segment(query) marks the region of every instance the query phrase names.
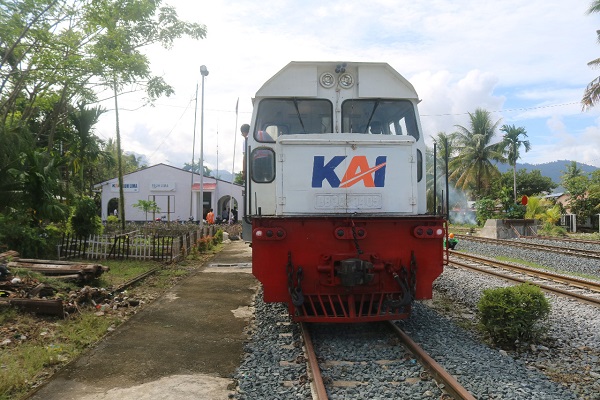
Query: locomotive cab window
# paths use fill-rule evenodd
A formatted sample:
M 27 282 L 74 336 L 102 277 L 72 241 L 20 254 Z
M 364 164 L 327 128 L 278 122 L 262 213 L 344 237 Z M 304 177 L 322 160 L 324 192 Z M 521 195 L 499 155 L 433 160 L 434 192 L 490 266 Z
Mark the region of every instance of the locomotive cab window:
M 272 182 L 275 178 L 275 152 L 271 149 L 259 148 L 253 150 L 251 154 L 251 176 L 253 181 L 259 183 L 267 183 Z
M 260 102 L 258 109 L 254 135 L 255 139 L 260 142 L 274 142 L 278 136 L 293 134 L 315 134 L 328 133 L 332 132 L 332 105 L 328 100 L 318 99 L 283 98 L 279 99 L 265 99 Z
M 389 100 L 379 99 L 357 100 L 345 100 L 342 106 L 342 126 L 343 132 L 352 133 L 395 135 L 409 135 L 418 140 L 420 135 L 418 129 L 415 112 L 413 105 L 410 101 L 404 100 Z

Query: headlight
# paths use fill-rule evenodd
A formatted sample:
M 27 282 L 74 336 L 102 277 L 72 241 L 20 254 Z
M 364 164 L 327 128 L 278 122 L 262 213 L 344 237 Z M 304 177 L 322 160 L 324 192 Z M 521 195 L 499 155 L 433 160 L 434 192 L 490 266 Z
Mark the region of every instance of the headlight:
M 320 83 L 323 87 L 328 88 L 332 88 L 335 84 L 335 78 L 333 74 L 328 72 L 326 72 L 320 75 Z
M 354 78 L 349 73 L 345 73 L 340 76 L 339 81 L 340 86 L 344 87 L 342 88 L 348 89 L 352 87 L 354 83 Z

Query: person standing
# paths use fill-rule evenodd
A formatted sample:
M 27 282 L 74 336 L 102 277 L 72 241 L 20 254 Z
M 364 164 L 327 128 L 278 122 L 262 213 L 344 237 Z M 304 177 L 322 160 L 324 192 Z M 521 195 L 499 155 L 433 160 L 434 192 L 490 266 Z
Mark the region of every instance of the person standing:
M 208 224 L 214 224 L 215 220 L 215 218 L 214 213 L 212 207 L 207 214 L 206 219 Z

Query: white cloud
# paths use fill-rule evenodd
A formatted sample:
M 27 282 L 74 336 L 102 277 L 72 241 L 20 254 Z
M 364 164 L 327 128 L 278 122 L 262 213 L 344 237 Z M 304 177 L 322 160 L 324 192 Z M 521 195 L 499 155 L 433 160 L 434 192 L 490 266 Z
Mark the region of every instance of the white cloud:
M 148 49 L 154 71 L 175 87 L 176 96 L 158 100 L 156 107 L 121 112 L 121 129 L 124 149 L 147 155 L 151 163 L 166 162 L 179 166 L 191 161 L 196 83 L 200 82 L 199 65 L 206 65 L 210 73 L 205 79 L 204 148 L 206 162 L 212 170 L 217 167 L 217 145 L 219 168 L 231 169 L 234 147 L 236 151 L 236 170 L 241 168 L 238 126 L 250 120 L 252 96 L 266 80 L 289 62 L 303 60 L 386 61 L 412 82 L 422 99 L 420 110 L 425 137 L 441 131 L 451 132 L 455 125 L 468 123 L 467 113 L 481 107 L 490 111 L 509 109 L 492 115 L 504 122 L 526 127 L 533 150 L 523 155 L 523 160 L 570 158 L 600 166 L 600 160 L 592 145 L 598 148 L 598 111 L 582 113 L 578 103 L 585 87 L 598 73 L 585 65 L 599 53 L 595 30 L 600 27 L 598 15 L 586 15 L 589 0 L 549 3 L 543 0 L 490 2 L 471 0 L 418 0 L 400 3 L 394 0 L 361 1 L 223 0 L 196 2 L 185 0 L 165 1 L 177 8 L 180 18 L 208 25 L 207 38 L 199 41 L 179 39 L 171 50 Z M 114 137 L 114 111 L 103 116 L 96 130 L 103 138 Z M 140 104 L 139 96 L 123 96 L 120 100 L 123 108 L 136 109 Z M 199 152 L 201 105 L 199 101 L 196 128 L 196 160 Z M 236 124 L 235 104 L 239 97 L 239 112 Z M 113 108 L 110 100 L 104 106 Z M 562 129 L 555 124 L 562 120 Z

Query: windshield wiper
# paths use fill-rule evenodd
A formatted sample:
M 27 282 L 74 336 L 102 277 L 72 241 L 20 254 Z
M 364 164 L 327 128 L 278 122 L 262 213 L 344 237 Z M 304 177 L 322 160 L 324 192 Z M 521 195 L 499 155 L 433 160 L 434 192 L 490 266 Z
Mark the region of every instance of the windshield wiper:
M 372 119 L 377 108 L 380 103 L 380 99 L 377 99 L 375 102 L 373 109 L 367 122 L 364 134 L 368 133 L 368 130 Z
M 303 130 L 303 133 L 307 133 L 305 128 L 299 111 L 297 99 L 295 98 L 293 98 L 294 105 L 297 113 L 298 118 Z

